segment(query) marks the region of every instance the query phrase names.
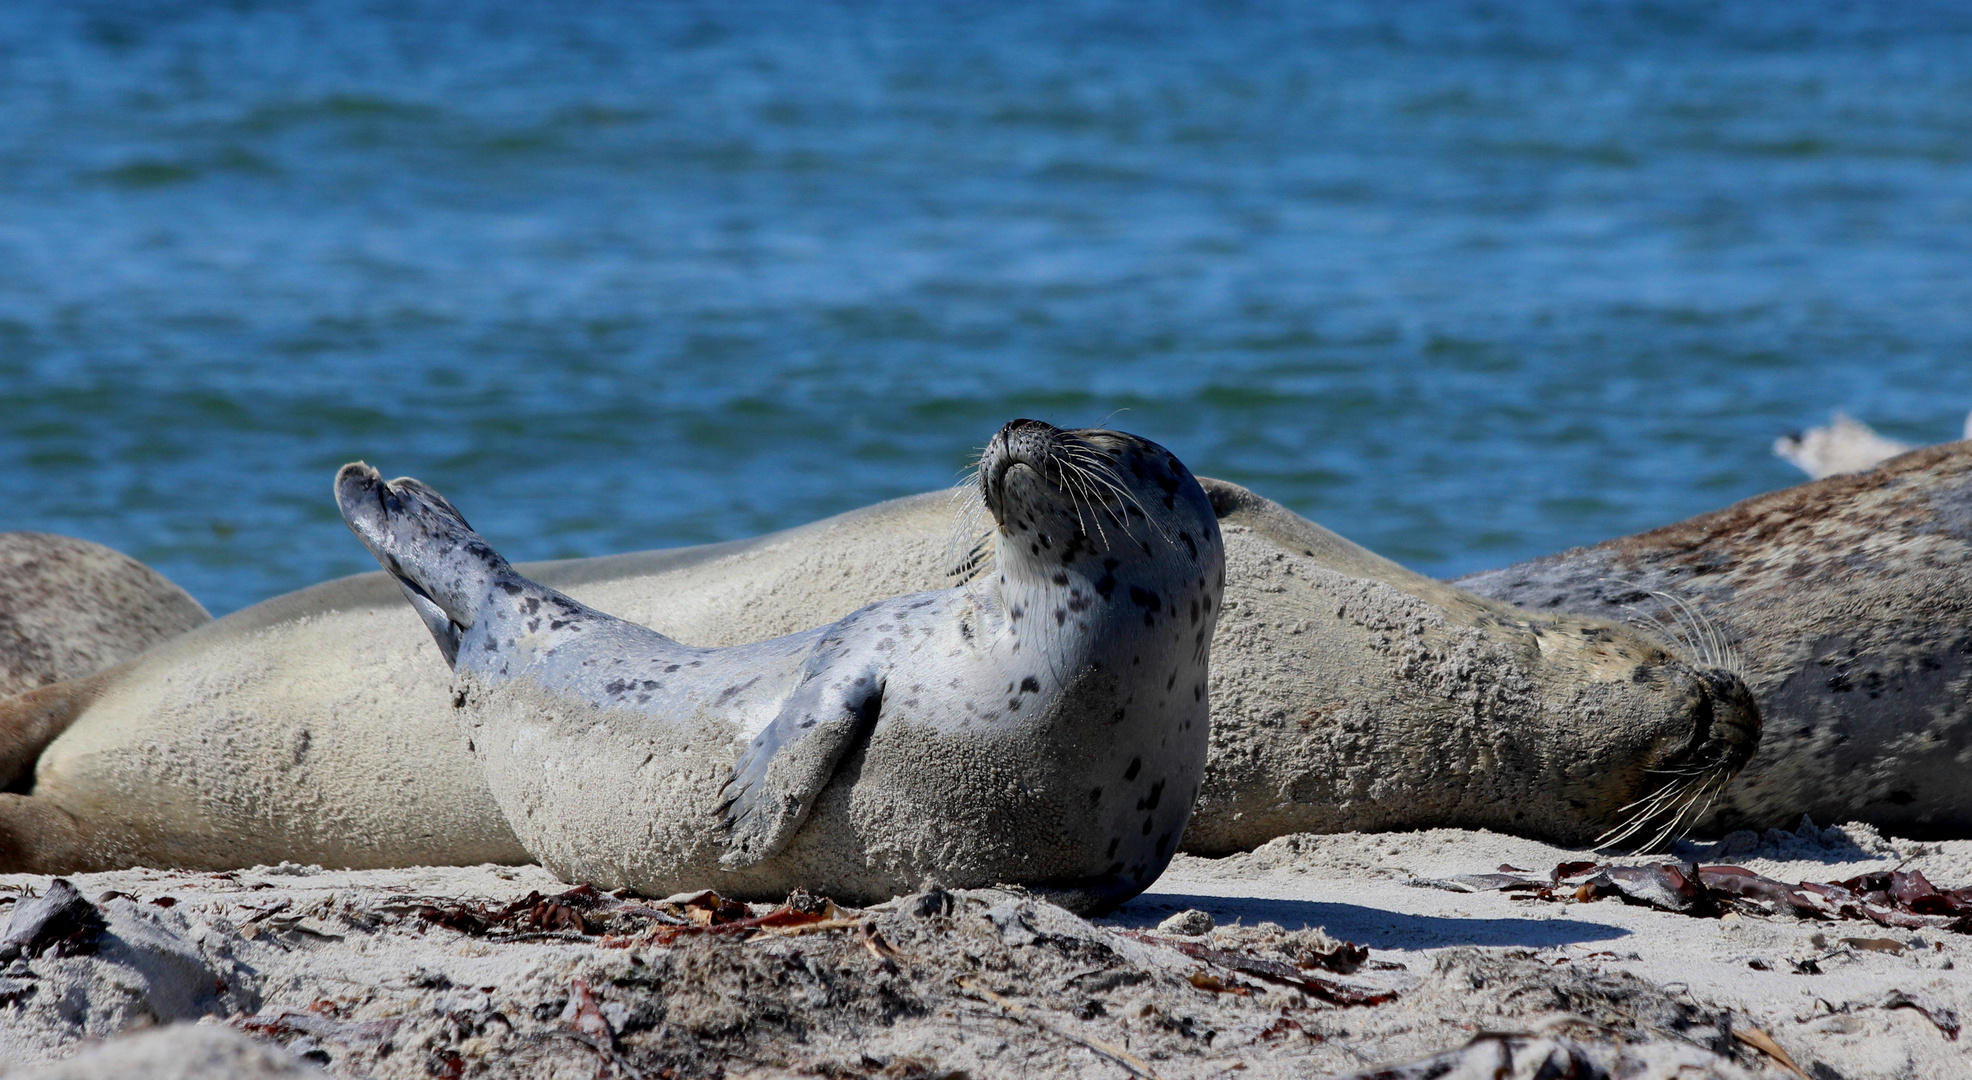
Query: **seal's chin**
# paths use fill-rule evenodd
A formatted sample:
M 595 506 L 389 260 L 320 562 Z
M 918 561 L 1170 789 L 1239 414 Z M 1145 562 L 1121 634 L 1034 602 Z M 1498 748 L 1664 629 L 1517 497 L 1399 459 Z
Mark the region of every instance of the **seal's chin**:
M 1739 676 L 1722 668 L 1695 671 L 1697 699 L 1692 710 L 1692 729 L 1686 741 L 1656 761 L 1646 772 L 1649 783 L 1641 796 L 1621 809 L 1622 821 L 1596 840 L 1597 848 L 1648 851 L 1678 837 L 1700 820 L 1727 783 L 1750 761 L 1757 748 L 1763 721 L 1750 690 Z

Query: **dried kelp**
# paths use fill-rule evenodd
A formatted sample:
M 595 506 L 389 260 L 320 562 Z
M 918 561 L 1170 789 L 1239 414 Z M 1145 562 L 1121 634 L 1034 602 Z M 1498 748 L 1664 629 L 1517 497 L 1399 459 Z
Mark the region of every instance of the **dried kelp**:
M 1558 864 L 1546 879 L 1533 878 L 1504 866 L 1501 872 L 1413 882 L 1419 885 L 1469 892 L 1510 891 L 1538 900 L 1586 902 L 1612 897 L 1631 903 L 1698 917 L 1711 917 L 1731 911 L 1824 920 L 1858 920 L 1899 929 L 1927 929 L 1972 934 L 1972 887 L 1945 891 L 1930 883 L 1920 871 L 1876 871 L 1841 881 L 1787 884 L 1735 865 L 1653 864 L 1630 866 L 1584 862 Z

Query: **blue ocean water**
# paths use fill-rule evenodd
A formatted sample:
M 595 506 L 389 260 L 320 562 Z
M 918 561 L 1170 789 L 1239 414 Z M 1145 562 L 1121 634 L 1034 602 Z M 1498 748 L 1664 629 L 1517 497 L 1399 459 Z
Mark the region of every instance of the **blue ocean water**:
M 1238 480 L 1424 572 L 1447 576 L 1667 522 L 1800 479 L 1767 447 L 1839 406 L 1910 442 L 1954 438 L 1972 401 L 1972 8 L 1930 3 L 1418 2 L 588 3 L 11 3 L 0 7 L 0 526 L 84 535 L 144 558 L 220 612 L 337 574 L 373 568 L 331 507 L 330 474 L 354 457 L 437 484 L 512 558 L 571 556 L 738 537 L 951 482 L 1000 422 L 1017 415 L 1120 426 L 1165 442 L 1201 473 Z

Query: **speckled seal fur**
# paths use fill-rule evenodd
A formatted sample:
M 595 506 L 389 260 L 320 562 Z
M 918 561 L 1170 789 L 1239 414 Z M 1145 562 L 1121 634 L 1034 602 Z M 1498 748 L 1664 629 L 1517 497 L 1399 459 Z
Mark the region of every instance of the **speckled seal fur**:
M 1670 784 L 1696 775 L 1721 781 L 1747 760 L 1759 732 L 1758 713 L 1738 698 L 1744 686 L 1649 636 L 1605 618 L 1518 608 L 1415 574 L 1235 484 L 1201 479 L 1222 526 L 1229 574 L 1211 662 L 1212 746 L 1199 801 L 1181 847 L 1204 854 L 1247 849 L 1289 832 L 1475 826 L 1579 845 L 1632 818 Z M 213 869 L 292 860 L 356 868 L 527 860 L 453 718 L 451 674 L 432 637 L 387 575 L 371 572 L 274 598 L 166 641 L 86 688 L 69 682 L 38 693 L 64 695 L 58 739 L 39 753 L 31 795 L 0 794 L 0 866 L 56 872 L 141 864 Z M 882 597 L 947 586 L 973 536 L 975 488 L 900 498 L 753 540 L 517 566 L 531 580 L 695 646 L 742 645 L 828 623 Z
M 1465 578 L 1458 585 L 1535 610 L 1655 618 L 1701 646 L 1735 655 L 1766 719 L 1766 739 L 1744 774 L 1721 798 L 1709 830 L 1791 826 L 1805 813 L 1823 822 L 1863 821 L 1898 835 L 1924 838 L 1972 836 L 1972 586 L 1972 442 L 1954 442 L 1907 452 L 1869 471 L 1831 477 L 1760 496 L 1672 525 Z
M 38 532 L 0 532 L 0 697 L 87 675 L 130 659 L 156 643 L 211 620 L 209 614 L 186 592 L 149 567 L 109 548 L 80 539 Z
M 1202 776 L 1207 748 L 1209 650 L 1225 576 L 1219 529 L 1206 493 L 1172 454 L 1136 436 L 1015 420 L 993 438 L 979 464 L 979 492 L 994 522 L 992 571 L 961 587 L 882 599 L 818 629 L 724 649 L 689 645 L 590 607 L 514 572 L 439 494 L 411 479 L 385 482 L 367 465 L 345 466 L 335 486 L 345 520 L 398 583 L 455 667 L 455 702 L 494 795 L 524 848 L 562 877 L 658 894 L 712 883 L 731 896 L 776 898 L 799 886 L 852 901 L 889 897 L 934 879 L 956 887 L 1015 882 L 1084 910 L 1112 907 L 1147 887 L 1175 854 Z

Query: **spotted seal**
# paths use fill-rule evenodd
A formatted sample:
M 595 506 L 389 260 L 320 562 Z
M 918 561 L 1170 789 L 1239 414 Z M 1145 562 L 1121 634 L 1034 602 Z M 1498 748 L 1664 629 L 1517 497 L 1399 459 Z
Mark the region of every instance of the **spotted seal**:
M 661 894 L 715 881 L 728 894 L 769 899 L 803 886 L 846 899 L 886 898 L 933 878 L 958 887 L 1014 881 L 1083 909 L 1108 909 L 1146 888 L 1175 854 L 1205 767 L 1209 650 L 1225 576 L 1219 529 L 1206 494 L 1173 454 L 1138 436 L 1015 420 L 995 435 L 978 464 L 978 489 L 993 521 L 993 572 L 965 586 L 879 600 L 825 626 L 765 641 L 719 648 L 688 645 L 583 604 L 514 571 L 438 493 L 410 478 L 386 483 L 366 464 L 344 466 L 335 485 L 344 519 L 399 584 L 455 670 L 455 700 L 494 795 L 527 852 L 564 878 Z
M 1250 848 L 1287 832 L 1477 826 L 1580 845 L 1633 824 L 1659 831 L 1733 774 L 1756 743 L 1760 722 L 1739 681 L 1678 648 L 1603 617 L 1520 609 L 1411 572 L 1234 483 L 1202 479 L 1226 543 L 1229 580 L 1213 646 L 1211 752 L 1184 849 L 1210 854 Z M 20 723 L 21 700 L 0 701 L 0 743 L 38 761 L 32 794 L 0 794 L 0 865 L 51 871 L 138 864 L 217 868 L 291 859 L 354 867 L 528 860 L 452 719 L 450 675 L 433 639 L 384 573 L 329 582 L 241 610 L 159 646 L 95 684 L 61 684 L 64 730 Z M 528 578 L 687 643 L 713 647 L 758 641 L 836 620 L 877 598 L 948 586 L 970 560 L 978 499 L 967 488 L 900 498 L 753 540 L 517 566 Z
M 1755 497 L 1681 522 L 1460 579 L 1459 586 L 1531 609 L 1656 619 L 1744 675 L 1768 724 L 1766 738 L 1741 779 L 1725 792 L 1707 829 L 1790 826 L 1804 813 L 1824 822 L 1864 821 L 1904 837 L 1972 836 L 1972 790 L 1964 781 L 1972 754 L 1972 451 L 1972 442 L 1955 442 L 1912 450 L 1864 472 L 1837 475 Z

